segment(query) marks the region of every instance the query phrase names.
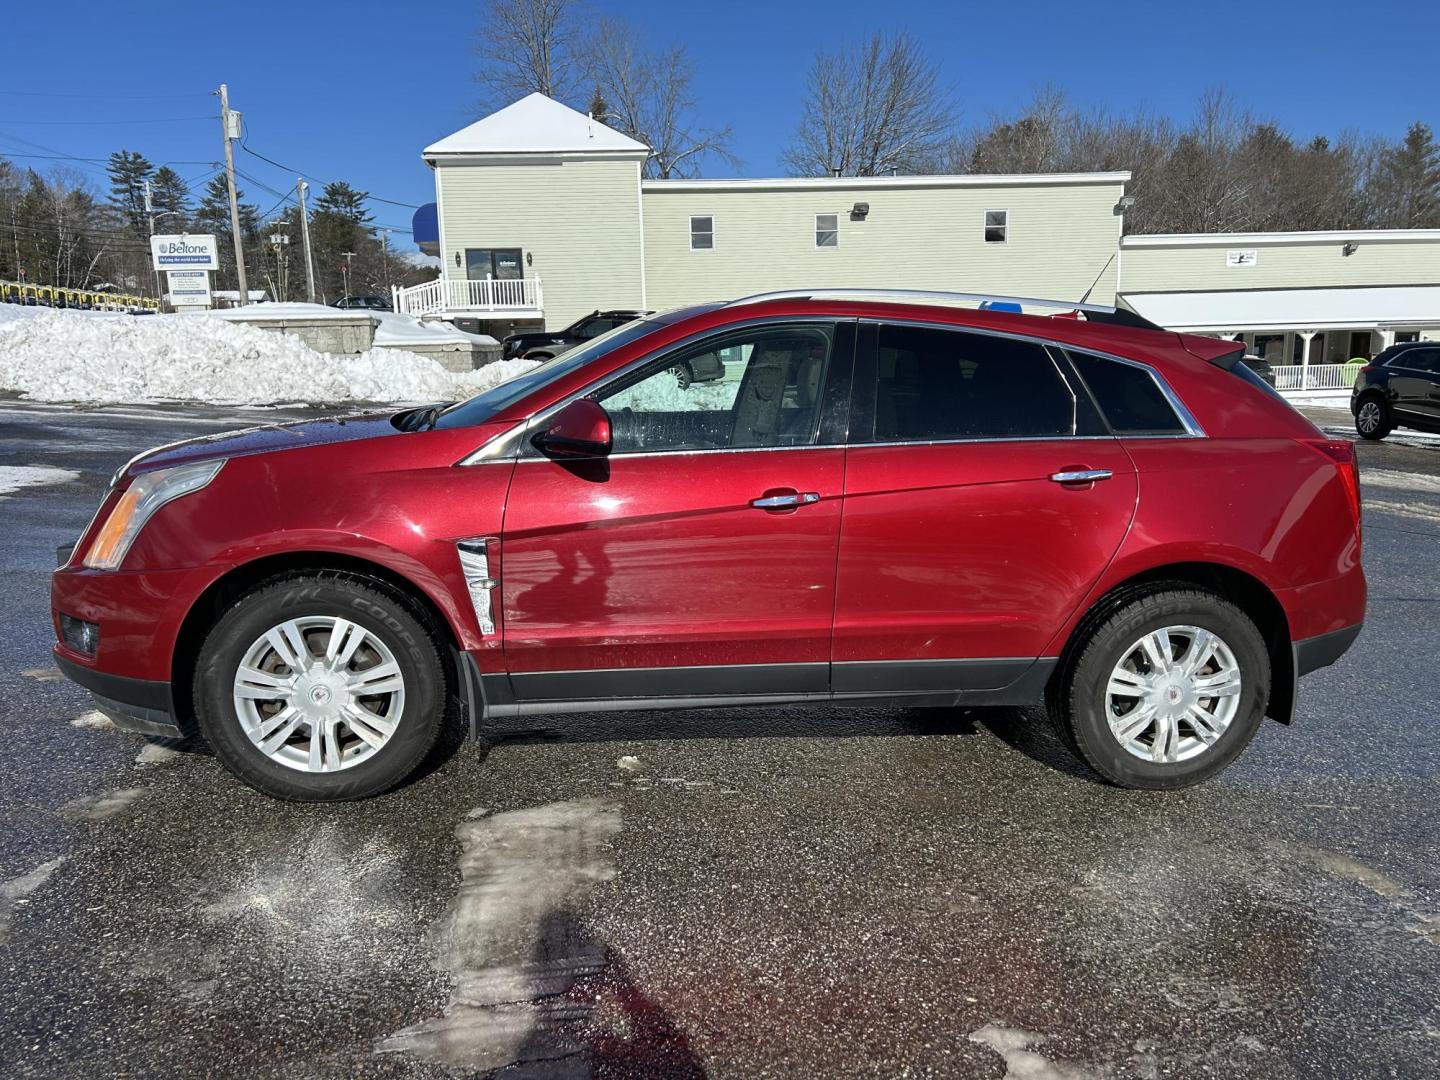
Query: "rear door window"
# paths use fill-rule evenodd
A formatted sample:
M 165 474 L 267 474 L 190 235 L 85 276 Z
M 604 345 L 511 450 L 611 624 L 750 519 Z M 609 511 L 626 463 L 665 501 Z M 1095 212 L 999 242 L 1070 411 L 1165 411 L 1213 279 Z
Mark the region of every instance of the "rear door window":
M 879 328 L 872 442 L 890 442 L 1065 437 L 1075 434 L 1076 396 L 1045 347 L 1035 342 L 945 329 L 885 324 Z
M 1068 352 L 1069 356 L 1092 394 L 1114 433 L 1118 435 L 1156 435 L 1187 434 L 1187 429 L 1148 368 L 1082 352 Z

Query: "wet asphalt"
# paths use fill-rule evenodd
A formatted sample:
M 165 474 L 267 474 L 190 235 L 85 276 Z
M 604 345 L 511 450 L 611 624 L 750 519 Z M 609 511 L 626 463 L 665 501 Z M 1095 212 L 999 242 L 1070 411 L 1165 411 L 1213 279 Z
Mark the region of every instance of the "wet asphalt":
M 143 447 L 269 418 L 246 411 L 130 407 L 81 411 L 0 401 L 0 468 L 50 466 L 79 474 L 0 498 L 0 1076 L 571 1077 L 1419 1077 L 1440 1075 L 1440 660 L 1434 632 L 1440 612 L 1440 442 L 1403 437 L 1361 447 L 1371 601 L 1365 634 L 1340 664 L 1307 677 L 1295 726 L 1265 725 L 1239 763 L 1208 785 L 1172 795 L 1107 788 L 1064 751 L 1037 710 L 744 710 L 568 717 L 549 730 L 466 744 L 454 733 L 411 785 L 380 799 L 338 806 L 284 805 L 240 787 L 200 746 L 173 746 L 89 725 L 87 696 L 51 671 L 47 584 L 55 549 L 82 530 L 115 467 Z M 1313 414 L 1343 433 L 1344 413 Z

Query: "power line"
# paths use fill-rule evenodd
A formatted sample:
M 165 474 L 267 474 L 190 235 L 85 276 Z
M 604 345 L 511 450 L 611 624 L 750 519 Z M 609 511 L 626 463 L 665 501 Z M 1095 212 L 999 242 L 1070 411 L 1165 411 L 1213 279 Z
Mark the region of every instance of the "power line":
M 324 185 L 326 181 L 277 161 L 249 148 L 246 142 L 242 141 L 241 149 L 247 153 L 278 168 L 294 173 L 312 182 Z M 413 209 L 420 209 L 419 204 L 415 204 L 382 198 L 366 192 L 365 196 L 366 200 Z
M 7 124 L 17 126 L 106 126 L 188 122 L 201 120 L 214 121 L 218 117 L 212 115 L 208 116 L 173 117 L 142 119 L 84 120 L 6 120 Z
M 0 90 L 0 96 L 12 96 L 96 101 L 102 99 L 107 100 L 174 100 L 178 98 L 207 98 L 213 96 L 213 92 L 199 92 L 157 95 L 115 95 L 108 92 L 88 94 L 6 90 Z

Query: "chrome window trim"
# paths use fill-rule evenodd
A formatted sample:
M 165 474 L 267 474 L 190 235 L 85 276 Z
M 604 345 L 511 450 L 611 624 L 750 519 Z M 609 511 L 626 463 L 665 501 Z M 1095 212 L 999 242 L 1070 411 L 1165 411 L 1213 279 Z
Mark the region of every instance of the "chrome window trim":
M 1092 348 L 1070 344 L 1047 337 L 948 323 L 937 323 L 919 319 L 862 317 L 858 322 L 877 326 L 892 325 L 905 325 L 967 333 L 1032 343 L 1068 351 L 1077 351 L 1106 360 L 1123 364 L 1147 372 L 1165 397 L 1186 430 L 1185 434 L 1175 433 L 1125 435 L 1116 433 L 1106 437 L 1121 438 L 1207 438 L 1206 432 L 1163 377 L 1152 365 Z M 1102 410 L 1101 417 L 1109 423 Z
M 527 436 L 572 401 L 597 393 L 642 367 L 711 336 L 717 336 L 753 327 L 793 325 L 799 323 L 818 323 L 837 327 L 859 322 L 854 316 L 820 315 L 803 315 L 781 316 L 772 315 L 746 319 L 696 332 L 675 341 L 659 350 L 647 353 L 619 369 L 584 386 L 580 390 L 521 421 L 513 428 L 496 436 L 456 464 L 462 466 L 498 461 L 520 460 L 522 448 L 528 440 Z M 804 446 L 698 449 L 694 450 L 637 452 L 614 454 L 610 457 L 650 456 L 658 454 L 735 452 L 740 451 L 788 449 L 816 449 L 814 444 Z M 498 445 L 512 439 L 516 440 L 514 447 Z

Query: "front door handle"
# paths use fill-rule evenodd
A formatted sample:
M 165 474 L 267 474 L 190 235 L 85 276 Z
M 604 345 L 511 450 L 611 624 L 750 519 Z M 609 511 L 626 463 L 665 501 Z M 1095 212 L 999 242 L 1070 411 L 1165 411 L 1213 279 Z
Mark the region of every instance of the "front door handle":
M 770 511 L 783 510 L 791 510 L 803 505 L 816 504 L 820 499 L 819 492 L 800 492 L 790 489 L 769 491 L 763 496 L 752 500 L 750 506 Z
M 1095 469 L 1073 468 L 1059 471 L 1048 477 L 1051 481 L 1061 484 L 1088 484 L 1112 478 L 1113 472 L 1108 469 Z

